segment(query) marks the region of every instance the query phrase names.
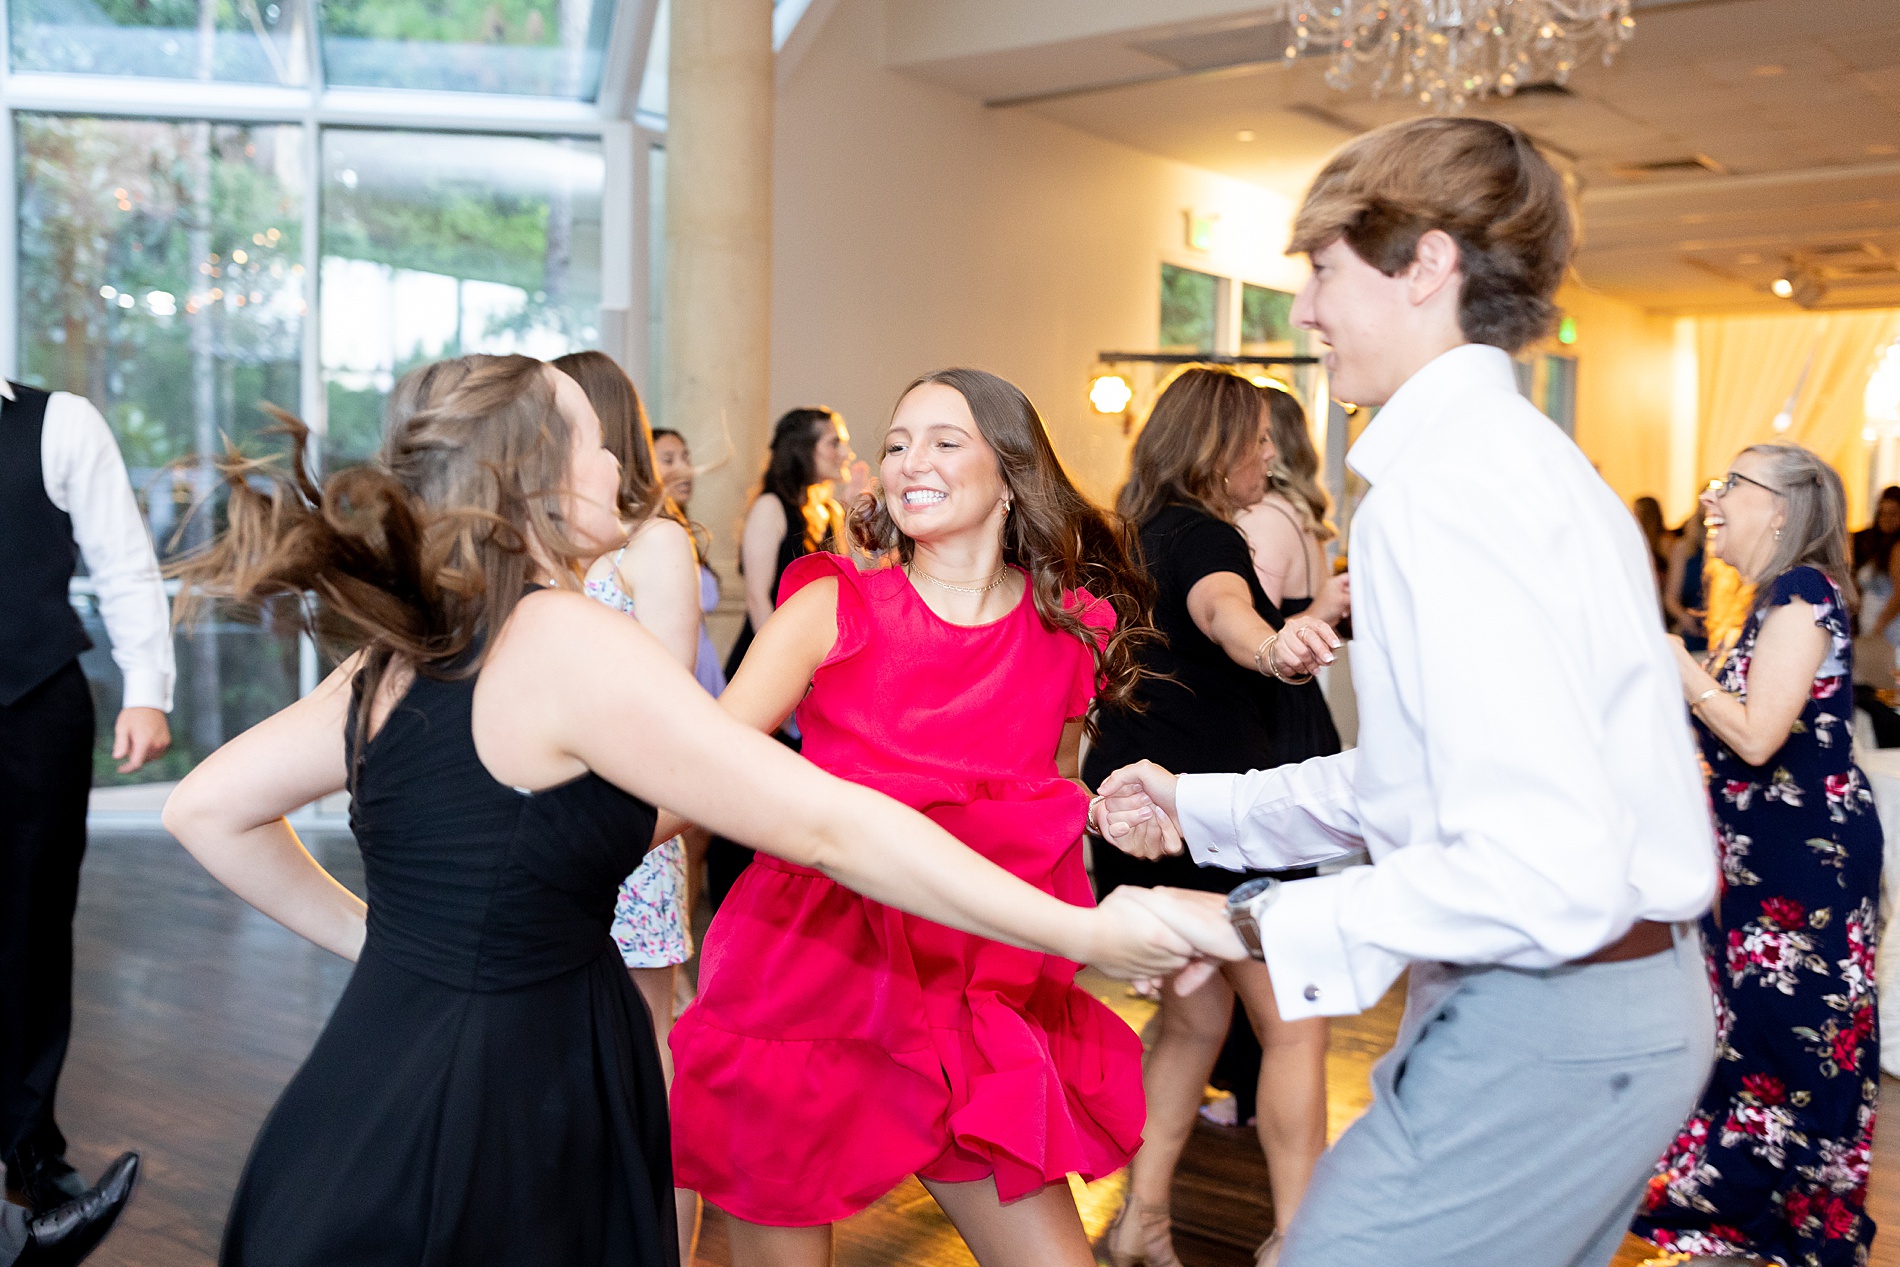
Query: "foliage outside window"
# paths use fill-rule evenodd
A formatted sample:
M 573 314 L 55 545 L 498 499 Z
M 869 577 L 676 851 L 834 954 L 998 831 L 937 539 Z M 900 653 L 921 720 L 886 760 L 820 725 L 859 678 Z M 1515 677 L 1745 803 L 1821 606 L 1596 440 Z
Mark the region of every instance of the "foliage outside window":
M 613 7 L 610 0 L 326 0 L 321 7 L 325 82 L 337 85 L 532 95 L 592 101 L 597 95 Z
M 1214 352 L 1215 344 L 1220 278 L 1163 262 L 1161 269 L 1160 349 L 1171 352 Z

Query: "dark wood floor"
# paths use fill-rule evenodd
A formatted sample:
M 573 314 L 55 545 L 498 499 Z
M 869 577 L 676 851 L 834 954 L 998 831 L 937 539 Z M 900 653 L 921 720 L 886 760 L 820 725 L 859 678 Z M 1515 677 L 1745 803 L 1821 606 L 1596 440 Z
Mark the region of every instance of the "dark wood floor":
M 143 1151 L 146 1174 L 138 1196 L 109 1242 L 89 1261 L 102 1267 L 202 1267 L 213 1262 L 230 1194 L 261 1119 L 310 1046 L 348 977 L 348 966 L 291 935 L 225 893 L 162 833 L 95 833 L 85 874 L 77 932 L 76 1027 L 59 1107 L 75 1163 L 92 1176 L 123 1148 Z M 1263 1171 L 1248 1133 L 1207 1128 L 1192 1147 L 1174 1197 L 1181 1255 L 1189 1267 L 1245 1267 L 1271 1213 L 1261 1196 Z M 839 1228 L 838 1267 L 878 1267 L 899 1263 L 949 1267 L 973 1262 L 931 1199 L 912 1181 Z M 1371 1014 L 1335 1025 L 1329 1061 L 1331 1131 L 1335 1137 L 1365 1108 L 1369 1066 L 1390 1043 L 1400 1007 L 1396 994 Z M 1900 1128 L 1888 1118 L 1877 1140 L 1869 1210 L 1884 1227 L 1900 1228 Z M 1121 1177 L 1076 1189 L 1090 1235 L 1099 1234 L 1120 1203 Z M 360 864 L 348 836 L 308 838 L 314 855 L 360 893 Z M 1150 1007 L 1114 983 L 1097 980 L 1091 986 L 1139 1029 Z M 697 1261 L 710 1267 L 728 1264 L 723 1226 L 709 1216 Z M 1872 1267 L 1900 1267 L 1900 1242 L 1883 1237 L 1874 1244 Z M 1632 1238 L 1617 1267 L 1636 1267 L 1647 1255 Z

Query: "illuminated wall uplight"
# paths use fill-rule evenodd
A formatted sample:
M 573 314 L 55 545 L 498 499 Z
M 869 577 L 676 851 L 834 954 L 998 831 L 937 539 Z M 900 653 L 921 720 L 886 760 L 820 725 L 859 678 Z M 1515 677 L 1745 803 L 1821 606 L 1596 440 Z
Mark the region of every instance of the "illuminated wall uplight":
M 1122 376 L 1113 374 L 1098 375 L 1092 382 L 1089 391 L 1089 399 L 1096 412 L 1105 415 L 1118 415 L 1125 411 L 1132 399 L 1133 393 L 1131 386 Z

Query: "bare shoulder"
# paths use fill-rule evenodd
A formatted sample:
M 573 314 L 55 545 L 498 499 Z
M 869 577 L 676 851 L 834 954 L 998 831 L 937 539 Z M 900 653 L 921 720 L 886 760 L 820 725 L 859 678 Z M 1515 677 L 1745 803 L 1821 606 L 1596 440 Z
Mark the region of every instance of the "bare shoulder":
M 757 525 L 764 527 L 768 526 L 782 532 L 788 527 L 785 510 L 778 497 L 762 493 L 754 499 L 747 513 L 746 522 L 748 528 Z
M 668 558 L 681 557 L 692 559 L 694 552 L 691 536 L 683 525 L 669 516 L 655 514 L 635 529 L 629 540 L 627 553 Z

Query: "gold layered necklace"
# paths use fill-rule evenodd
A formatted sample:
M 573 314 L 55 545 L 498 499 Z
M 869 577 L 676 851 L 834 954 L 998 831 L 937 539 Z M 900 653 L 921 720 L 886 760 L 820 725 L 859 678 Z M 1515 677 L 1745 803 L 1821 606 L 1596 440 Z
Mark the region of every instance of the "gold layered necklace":
M 906 571 L 914 578 L 920 577 L 944 589 L 964 594 L 977 595 L 985 594 L 1003 585 L 1008 579 L 1010 570 L 1006 565 L 999 570 L 995 577 L 986 584 L 976 587 L 953 584 L 932 575 L 913 564 L 906 564 Z

